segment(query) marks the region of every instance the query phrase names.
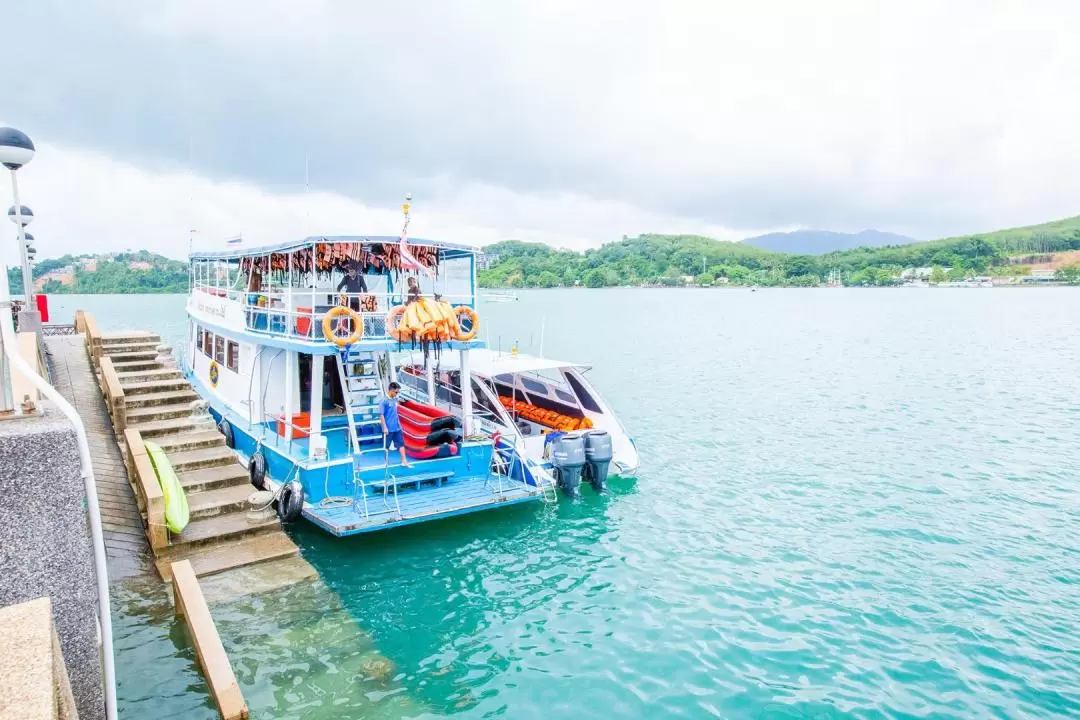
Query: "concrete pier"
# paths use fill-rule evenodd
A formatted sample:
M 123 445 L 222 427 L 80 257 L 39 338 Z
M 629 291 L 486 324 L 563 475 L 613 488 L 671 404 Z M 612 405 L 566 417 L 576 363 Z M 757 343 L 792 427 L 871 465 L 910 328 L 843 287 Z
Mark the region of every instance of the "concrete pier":
M 98 637 L 98 607 L 93 555 L 84 501 L 84 490 L 75 428 L 58 411 L 47 409 L 43 415 L 0 422 L 0 547 L 0 608 L 48 596 L 51 600 L 56 630 L 67 665 L 79 717 L 85 720 L 96 720 L 105 716 Z

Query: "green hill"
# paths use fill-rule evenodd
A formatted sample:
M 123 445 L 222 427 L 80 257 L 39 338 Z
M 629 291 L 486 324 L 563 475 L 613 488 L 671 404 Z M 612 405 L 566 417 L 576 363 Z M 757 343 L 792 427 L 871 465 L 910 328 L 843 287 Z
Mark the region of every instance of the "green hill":
M 98 294 L 185 293 L 188 289 L 188 265 L 184 262 L 171 259 L 148 251 L 141 251 L 96 255 L 92 254 L 70 255 L 40 261 L 34 266 L 33 275 L 35 280 L 49 276 L 40 292 L 51 294 Z M 9 287 L 13 294 L 23 294 L 21 268 L 9 267 L 8 272 Z M 65 284 L 62 279 L 71 280 L 70 284 Z
M 820 284 L 832 271 L 838 271 L 846 284 L 893 285 L 904 269 L 938 267 L 942 275 L 954 279 L 986 274 L 1009 274 L 1015 266 L 1009 264 L 1009 257 L 1080 250 L 1080 216 L 1039 225 L 910 244 L 870 248 L 865 247 L 814 256 L 772 252 L 738 242 L 730 242 L 692 235 L 646 234 L 617 241 L 580 253 L 555 249 L 539 243 L 504 241 L 483 248 L 492 262 L 478 274 L 481 287 L 548 287 L 581 285 L 593 287 L 635 284 L 682 285 L 690 275 L 701 285 L 717 281 L 738 284 L 812 286 Z

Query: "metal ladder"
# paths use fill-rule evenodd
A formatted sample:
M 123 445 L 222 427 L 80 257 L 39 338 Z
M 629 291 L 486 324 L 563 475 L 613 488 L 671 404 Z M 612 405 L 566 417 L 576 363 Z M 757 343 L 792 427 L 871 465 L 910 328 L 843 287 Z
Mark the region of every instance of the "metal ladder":
M 558 491 L 553 477 L 548 474 L 546 478 L 539 471 L 543 470 L 533 461 L 526 458 L 517 452 L 516 446 L 518 438 L 510 435 L 509 447 L 493 447 L 492 468 L 497 477 L 498 488 L 489 488 L 494 492 L 503 493 L 503 480 L 509 480 L 512 476 L 514 467 L 519 463 L 523 464 L 523 469 L 528 469 L 536 480 L 543 499 L 547 502 L 558 502 Z M 490 476 L 488 482 L 490 487 Z
M 353 456 L 354 507 L 358 513 L 362 504 L 364 517 L 368 516 L 366 488 L 360 476 L 358 461 L 361 450 L 360 428 L 380 425 L 378 406 L 383 393 L 382 379 L 375 353 L 347 348 L 336 354 L 338 374 L 342 390 L 344 408 L 349 430 L 349 438 Z

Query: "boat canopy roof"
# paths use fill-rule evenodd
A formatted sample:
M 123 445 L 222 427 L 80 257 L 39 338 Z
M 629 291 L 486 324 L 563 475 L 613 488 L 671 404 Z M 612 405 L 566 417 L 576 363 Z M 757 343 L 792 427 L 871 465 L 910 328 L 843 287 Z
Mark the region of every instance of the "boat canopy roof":
M 278 253 L 286 253 L 308 247 L 318 243 L 341 244 L 397 244 L 401 241 L 399 236 L 358 236 L 336 235 L 334 236 L 310 236 L 301 240 L 261 246 L 246 246 L 241 244 L 220 251 L 194 251 L 189 256 L 189 260 L 228 259 L 268 255 Z M 411 246 L 433 247 L 444 251 L 443 257 L 450 258 L 474 255 L 481 251 L 479 246 L 409 237 L 406 242 Z
M 522 354 L 517 354 L 485 348 L 469 350 L 469 359 L 470 373 L 491 378 L 500 375 L 526 373 L 547 370 L 569 368 L 587 369 L 590 367 L 584 364 Z M 459 369 L 459 356 L 455 353 L 443 355 L 439 366 L 442 371 Z

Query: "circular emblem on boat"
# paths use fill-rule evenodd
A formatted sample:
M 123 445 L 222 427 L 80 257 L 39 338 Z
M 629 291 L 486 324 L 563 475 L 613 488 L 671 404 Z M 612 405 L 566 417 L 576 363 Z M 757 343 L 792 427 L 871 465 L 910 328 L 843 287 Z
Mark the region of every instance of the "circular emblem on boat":
M 212 387 L 216 388 L 219 382 L 220 370 L 219 366 L 216 361 L 211 361 L 209 368 L 209 379 Z

